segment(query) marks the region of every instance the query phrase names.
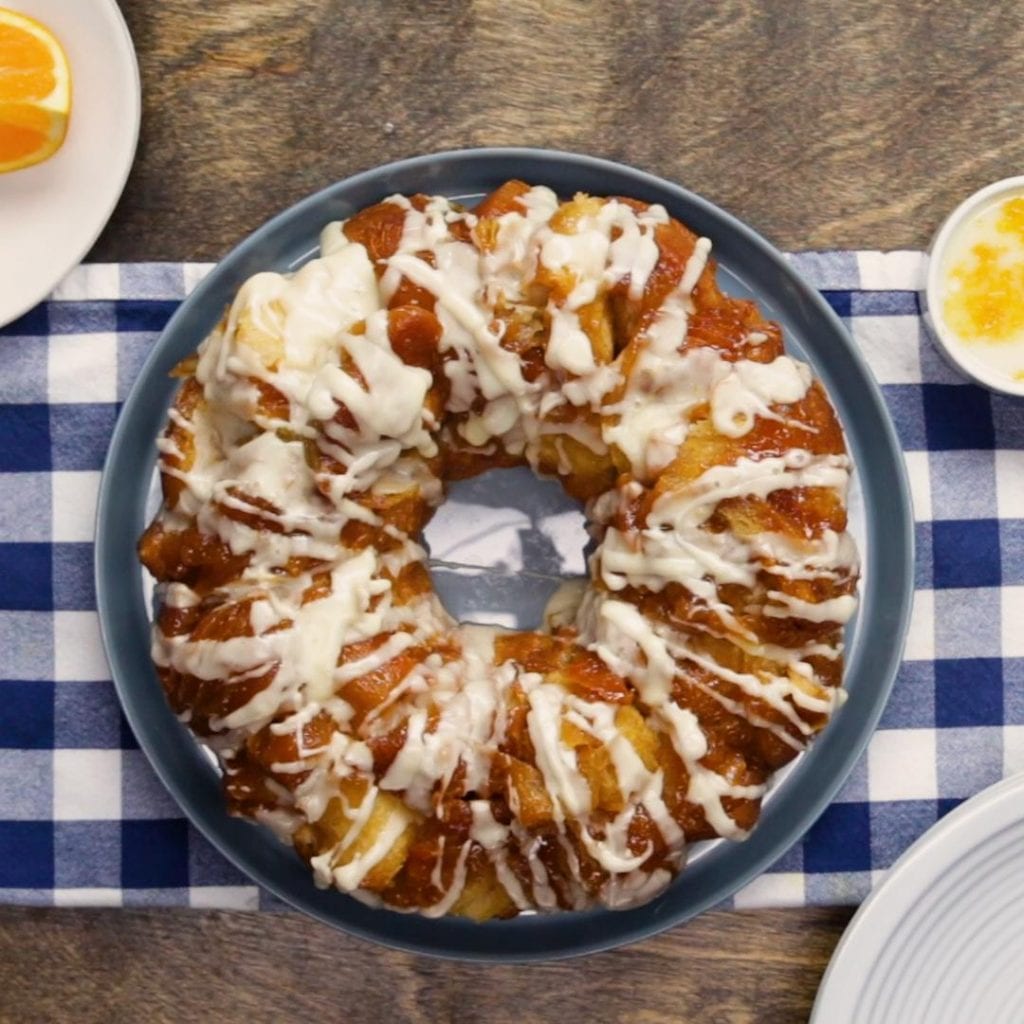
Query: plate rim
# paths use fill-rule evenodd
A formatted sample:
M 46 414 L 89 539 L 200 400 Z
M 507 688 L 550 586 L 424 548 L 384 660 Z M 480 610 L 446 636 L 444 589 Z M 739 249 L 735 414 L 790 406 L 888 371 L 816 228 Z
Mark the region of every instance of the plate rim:
M 851 991 L 864 992 L 864 981 L 898 928 L 902 918 L 898 912 L 916 904 L 938 872 L 953 866 L 964 856 L 998 834 L 1008 825 L 1022 818 L 1020 798 L 1024 788 L 1024 770 L 1005 777 L 966 800 L 932 825 L 900 855 L 851 918 L 833 953 L 820 983 L 808 1024 L 831 1024 L 854 1020 L 859 1007 L 847 998 Z M 906 888 L 897 907 L 885 900 L 899 884 Z M 986 825 L 980 837 L 970 833 L 981 821 Z
M 237 244 L 172 315 L 142 367 L 117 420 L 103 470 L 98 502 L 94 567 L 101 634 L 121 706 L 158 776 L 192 823 L 242 872 L 282 900 L 336 928 L 390 947 L 450 959 L 514 962 L 561 959 L 605 950 L 650 937 L 721 902 L 764 871 L 800 839 L 823 812 L 847 778 L 875 730 L 896 677 L 908 629 L 913 591 L 914 523 L 906 469 L 896 431 L 874 377 L 838 316 L 819 293 L 756 231 L 715 204 L 673 182 L 625 164 L 565 151 L 522 147 L 487 147 L 449 150 L 396 161 L 365 170 L 327 186 L 278 213 Z M 365 925 L 341 919 L 302 896 L 283 891 L 283 883 L 254 865 L 222 835 L 228 818 L 221 807 L 221 823 L 209 819 L 168 765 L 153 757 L 140 704 L 126 675 L 119 670 L 113 617 L 113 581 L 107 581 L 108 520 L 116 503 L 112 469 L 126 433 L 132 407 L 141 402 L 141 384 L 157 370 L 163 344 L 207 295 L 217 293 L 219 270 L 230 280 L 231 266 L 292 221 L 328 202 L 334 193 L 380 182 L 380 196 L 388 194 L 387 179 L 397 174 L 427 174 L 443 166 L 447 178 L 466 174 L 476 164 L 486 166 L 496 161 L 507 167 L 504 177 L 515 177 L 516 165 L 524 161 L 581 172 L 607 173 L 684 203 L 732 232 L 792 288 L 798 300 L 808 305 L 816 320 L 824 319 L 862 379 L 858 400 L 869 400 L 873 428 L 880 431 L 896 491 L 894 509 L 900 530 L 890 539 L 903 556 L 901 586 L 885 588 L 894 602 L 892 646 L 880 654 L 871 706 L 864 710 L 852 744 L 842 751 L 828 748 L 833 766 L 827 781 L 783 829 L 785 838 L 769 840 L 764 816 L 752 834 L 762 840 L 741 845 L 765 847 L 744 869 L 693 901 L 681 912 L 643 914 L 644 920 L 547 950 L 519 942 L 514 953 L 505 952 L 492 938 L 482 948 L 462 940 L 439 945 L 390 935 L 386 923 Z M 553 921 L 611 916 L 623 921 L 635 911 L 591 911 L 468 925 L 482 941 L 485 931 L 514 935 L 529 920 Z M 447 918 L 430 920 L 431 928 L 454 936 L 460 931 Z M 812 754 L 825 744 L 815 744 Z
M 0 310 L 0 328 L 10 325 L 45 299 L 75 267 L 79 266 L 91 250 L 111 219 L 121 199 L 135 161 L 140 136 L 142 107 L 141 75 L 133 39 L 122 11 L 116 0 L 98 0 L 97 9 L 105 10 L 115 32 L 125 46 L 117 51 L 127 58 L 126 65 L 133 84 L 128 98 L 131 108 L 129 121 L 131 141 L 126 160 L 118 175 L 119 181 L 110 201 L 99 217 L 94 228 L 88 232 L 86 244 L 78 247 L 68 259 L 55 263 L 54 267 L 60 267 L 59 273 L 51 273 L 47 284 L 26 293 L 20 303 L 13 305 L 10 311 Z

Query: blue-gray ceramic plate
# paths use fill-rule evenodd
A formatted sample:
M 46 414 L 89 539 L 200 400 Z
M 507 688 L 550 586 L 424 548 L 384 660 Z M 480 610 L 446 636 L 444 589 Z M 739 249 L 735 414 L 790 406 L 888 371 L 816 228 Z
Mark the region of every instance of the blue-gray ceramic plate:
M 558 958 L 609 948 L 655 934 L 722 901 L 765 869 L 801 837 L 830 801 L 864 748 L 884 705 L 900 660 L 912 590 L 912 518 L 901 453 L 880 393 L 837 316 L 758 234 L 707 201 L 671 183 L 615 163 L 564 153 L 523 149 L 452 151 L 399 162 L 354 176 L 313 195 L 270 221 L 232 251 L 182 304 L 156 344 L 121 412 L 108 456 L 99 502 L 96 551 L 98 607 L 113 677 L 130 724 L 161 779 L 196 826 L 242 871 L 293 906 L 351 933 L 395 947 L 442 956 L 505 961 Z M 790 349 L 808 360 L 828 388 L 841 417 L 857 471 L 851 505 L 853 529 L 862 549 L 864 572 L 861 610 L 848 632 L 846 687 L 850 698 L 823 735 L 772 789 L 760 823 L 746 842 L 703 844 L 679 878 L 659 898 L 637 909 L 536 916 L 479 924 L 457 919 L 432 919 L 369 908 L 338 892 L 317 890 L 307 866 L 268 831 L 226 814 L 216 769 L 167 705 L 150 659 L 146 586 L 135 555 L 135 542 L 144 528 L 155 465 L 155 445 L 176 385 L 167 372 L 203 340 L 243 281 L 258 270 L 294 268 L 315 253 L 320 227 L 394 193 L 438 193 L 471 201 L 514 176 L 561 193 L 620 194 L 663 204 L 670 213 L 712 240 L 724 290 L 756 298 L 767 316 L 782 322 Z M 447 536 L 458 538 L 458 522 L 447 519 Z M 468 610 L 448 600 L 454 614 Z

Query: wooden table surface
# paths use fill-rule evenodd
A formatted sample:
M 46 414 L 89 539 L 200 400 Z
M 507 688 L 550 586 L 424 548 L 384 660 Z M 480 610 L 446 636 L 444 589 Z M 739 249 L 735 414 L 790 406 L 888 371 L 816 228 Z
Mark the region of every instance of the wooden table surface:
M 323 0 L 122 0 L 143 73 L 144 118 L 137 162 L 121 203 L 91 260 L 216 259 L 267 217 L 317 188 L 381 162 L 434 150 L 487 145 L 553 146 L 618 159 L 678 181 L 733 211 L 783 248 L 923 248 L 943 213 L 981 184 L 1024 171 L 1024 77 L 1018 73 L 1024 26 L 1016 4 L 863 0 L 585 3 L 580 0 L 364 0 L 360 3 Z M 383 951 L 296 917 L 190 911 L 2 909 L 0 918 L 0 1019 L 7 1021 L 350 1021 L 627 1021 L 648 1024 L 686 1020 L 780 1022 L 805 1020 L 824 966 L 851 912 L 847 909 L 714 913 L 631 948 L 563 964 L 499 968 L 452 964 Z

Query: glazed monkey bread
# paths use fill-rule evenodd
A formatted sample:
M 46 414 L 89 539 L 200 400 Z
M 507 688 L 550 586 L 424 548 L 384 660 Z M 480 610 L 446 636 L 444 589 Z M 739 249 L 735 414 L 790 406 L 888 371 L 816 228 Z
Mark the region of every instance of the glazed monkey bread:
M 784 354 L 780 326 L 764 320 L 754 302 L 727 297 L 717 287 L 710 246 L 655 204 L 582 195 L 561 203 L 551 190 L 510 180 L 470 211 L 442 197 L 394 196 L 322 231 L 321 255 L 291 275 L 260 272 L 244 284 L 218 327 L 176 371 L 182 381 L 159 446 L 164 505 L 140 541 L 140 558 L 160 583 L 152 654 L 172 708 L 219 757 L 229 809 L 270 826 L 310 863 L 316 882 L 393 909 L 487 919 L 525 912 L 636 905 L 655 896 L 683 866 L 688 844 L 715 836 L 740 839 L 755 824 L 767 783 L 825 725 L 842 695 L 842 628 L 856 606 L 857 554 L 845 527 L 849 465 L 841 429 L 824 390 L 805 365 Z M 587 583 L 553 603 L 542 630 L 522 633 L 456 623 L 436 599 L 419 538 L 449 481 L 523 463 L 560 483 L 584 505 L 595 544 Z

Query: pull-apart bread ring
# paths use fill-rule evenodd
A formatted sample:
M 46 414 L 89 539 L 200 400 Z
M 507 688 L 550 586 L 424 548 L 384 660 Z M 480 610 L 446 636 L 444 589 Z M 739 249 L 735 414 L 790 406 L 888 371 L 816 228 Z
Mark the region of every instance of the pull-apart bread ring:
M 806 365 L 784 354 L 781 330 L 748 301 L 727 297 L 717 287 L 710 246 L 655 204 L 581 195 L 562 203 L 551 190 L 510 180 L 471 211 L 439 196 L 395 196 L 323 229 L 321 255 L 293 274 L 259 273 L 243 285 L 222 321 L 178 372 L 183 380 L 159 445 L 164 504 L 140 542 L 140 558 L 160 584 L 152 653 L 172 708 L 220 759 L 229 810 L 269 825 L 309 862 L 317 882 L 391 908 L 485 919 L 532 911 L 631 906 L 650 899 L 682 868 L 689 844 L 716 836 L 739 840 L 754 826 L 770 776 L 805 748 L 841 701 L 843 625 L 855 610 L 858 570 L 845 507 L 850 465 L 834 408 Z M 419 538 L 451 479 L 527 464 L 583 502 L 596 543 L 587 584 L 559 595 L 541 632 L 512 632 L 455 623 L 435 596 Z

